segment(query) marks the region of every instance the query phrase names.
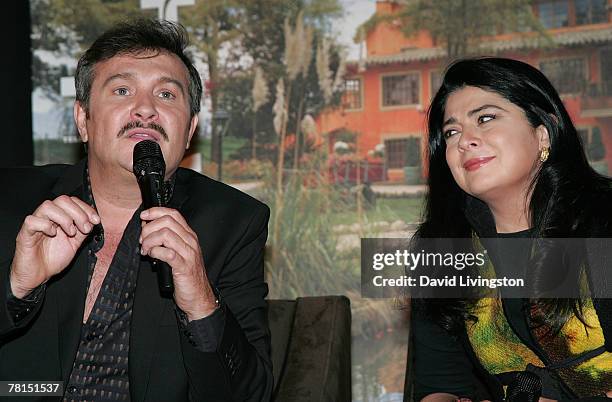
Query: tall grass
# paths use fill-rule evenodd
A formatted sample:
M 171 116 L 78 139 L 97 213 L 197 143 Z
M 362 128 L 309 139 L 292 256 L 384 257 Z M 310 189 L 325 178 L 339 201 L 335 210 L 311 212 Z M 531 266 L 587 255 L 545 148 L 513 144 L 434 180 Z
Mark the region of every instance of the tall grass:
M 284 175 L 282 200 L 283 207 L 279 215 L 277 225 L 270 221 L 270 228 L 278 228 L 278 236 L 269 236 L 276 241 L 269 242 L 265 261 L 266 279 L 270 286 L 270 298 L 291 299 L 307 296 L 334 295 L 346 295 L 351 301 L 353 320 L 353 336 L 368 337 L 379 328 L 388 328 L 397 320 L 397 306 L 388 301 L 361 298 L 361 284 L 360 247 L 347 250 L 337 247 L 338 239 L 342 234 L 332 230 L 335 216 L 351 210 L 355 211 L 357 203 L 337 188 L 330 184 L 324 174 L 323 156 L 319 155 L 309 162 L 304 164 L 299 171 L 286 170 Z M 271 172 L 264 180 L 265 186 L 262 197 L 273 210 L 277 198 L 275 175 Z M 378 235 L 363 229 L 362 236 L 374 236 Z M 357 192 L 354 197 L 362 197 Z
M 266 261 L 267 281 L 272 284 L 270 298 L 291 298 L 327 294 L 345 294 L 359 289 L 359 249 L 348 253 L 341 253 L 336 250 L 337 236 L 332 230 L 332 216 L 347 207 L 346 203 L 327 181 L 320 172 L 325 170 L 314 167 L 320 163 L 316 161 L 308 164 L 306 168 L 299 170 L 286 170 L 284 176 L 281 202 L 283 203 L 277 222 L 271 222 L 270 226 L 279 232 L 269 237 L 275 241 L 269 243 Z M 273 211 L 279 198 L 275 193 L 276 187 L 271 175 L 264 180 L 266 184 L 263 196 Z

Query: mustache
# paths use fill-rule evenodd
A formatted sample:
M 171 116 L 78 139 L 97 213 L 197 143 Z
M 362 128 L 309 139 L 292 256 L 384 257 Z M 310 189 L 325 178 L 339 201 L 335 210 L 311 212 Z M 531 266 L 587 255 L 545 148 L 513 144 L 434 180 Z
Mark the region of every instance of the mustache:
M 146 125 L 137 120 L 129 122 L 121 129 L 117 135 L 117 138 L 121 137 L 128 131 L 135 128 L 142 128 L 151 129 L 157 131 L 162 137 L 165 141 L 169 140 L 168 136 L 162 126 L 154 122 L 152 122 Z

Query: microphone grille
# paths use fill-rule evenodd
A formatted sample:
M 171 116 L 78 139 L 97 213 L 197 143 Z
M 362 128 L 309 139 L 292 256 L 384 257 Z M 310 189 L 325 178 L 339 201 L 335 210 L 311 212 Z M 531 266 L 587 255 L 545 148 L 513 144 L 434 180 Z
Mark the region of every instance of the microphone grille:
M 520 373 L 516 378 L 518 386 L 524 389 L 528 389 L 536 391 L 542 388 L 541 380 L 537 374 L 530 372 L 526 371 Z
M 137 143 L 134 148 L 133 153 L 133 171 L 136 176 L 140 176 L 145 173 L 159 173 L 162 177 L 165 173 L 165 164 L 160 146 L 157 142 L 150 140 L 145 140 Z
M 527 371 L 523 371 L 518 374 L 512 384 L 508 388 L 506 401 L 537 401 L 541 395 L 542 389 L 542 382 L 540 378 L 537 374 Z

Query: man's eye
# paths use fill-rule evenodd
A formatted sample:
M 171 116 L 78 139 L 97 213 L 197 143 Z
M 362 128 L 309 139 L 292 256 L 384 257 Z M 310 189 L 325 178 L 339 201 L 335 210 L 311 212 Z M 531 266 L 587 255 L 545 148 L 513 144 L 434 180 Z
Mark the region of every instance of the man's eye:
M 129 92 L 127 88 L 119 88 L 114 91 L 115 94 L 123 96 L 128 95 L 129 95 Z
M 458 130 L 454 129 L 449 129 L 445 131 L 444 130 L 443 136 L 445 140 L 447 140 L 454 135 L 458 133 Z
M 489 114 L 487 115 L 483 115 L 478 117 L 478 123 L 480 124 L 488 122 L 496 118 L 497 117 L 493 114 Z
M 175 99 L 175 95 L 171 92 L 167 91 L 163 91 L 158 95 L 161 97 L 165 99 Z

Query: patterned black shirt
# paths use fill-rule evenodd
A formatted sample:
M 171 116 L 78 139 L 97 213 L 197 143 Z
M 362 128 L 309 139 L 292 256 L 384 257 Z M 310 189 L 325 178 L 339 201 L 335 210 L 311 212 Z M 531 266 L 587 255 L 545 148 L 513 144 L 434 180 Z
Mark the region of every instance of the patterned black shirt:
M 89 401 L 93 402 L 130 400 L 128 366 L 131 317 L 138 272 L 141 260 L 139 238 L 141 231 L 140 218 L 141 206 L 132 217 L 125 230 L 103 282 L 91 313 L 81 329 L 79 345 L 71 373 L 65 388 L 64 401 Z M 192 345 L 200 351 L 209 352 L 216 350 L 220 342 L 225 322 L 225 314 L 223 309 L 217 309 L 211 316 L 188 322 L 183 312 L 176 308 L 178 320 L 181 330 L 187 334 Z M 6 290 L 8 308 L 14 322 L 18 322 L 35 310 L 34 306 L 44 299 L 46 284 L 41 285 L 21 300 L 12 295 L 9 282 Z M 104 233 L 101 223 L 93 229 L 84 246 L 88 248 L 89 286 L 97 260 L 96 254 L 104 245 Z M 84 176 L 85 192 L 84 197 L 86 202 L 95 207 L 87 170 L 85 169 Z M 173 194 L 174 177 L 166 185 L 165 199 L 168 203 Z
M 130 330 L 130 325 L 137 275 L 140 264 L 139 241 L 141 229 L 139 216 L 141 209 L 138 209 L 126 227 L 87 321 L 82 327 L 80 340 L 76 356 L 70 376 L 65 388 L 64 402 L 83 401 L 129 401 L 129 388 L 128 365 Z M 104 231 L 99 227 L 89 243 L 89 284 L 97 261 L 96 254 L 102 247 L 104 242 Z

